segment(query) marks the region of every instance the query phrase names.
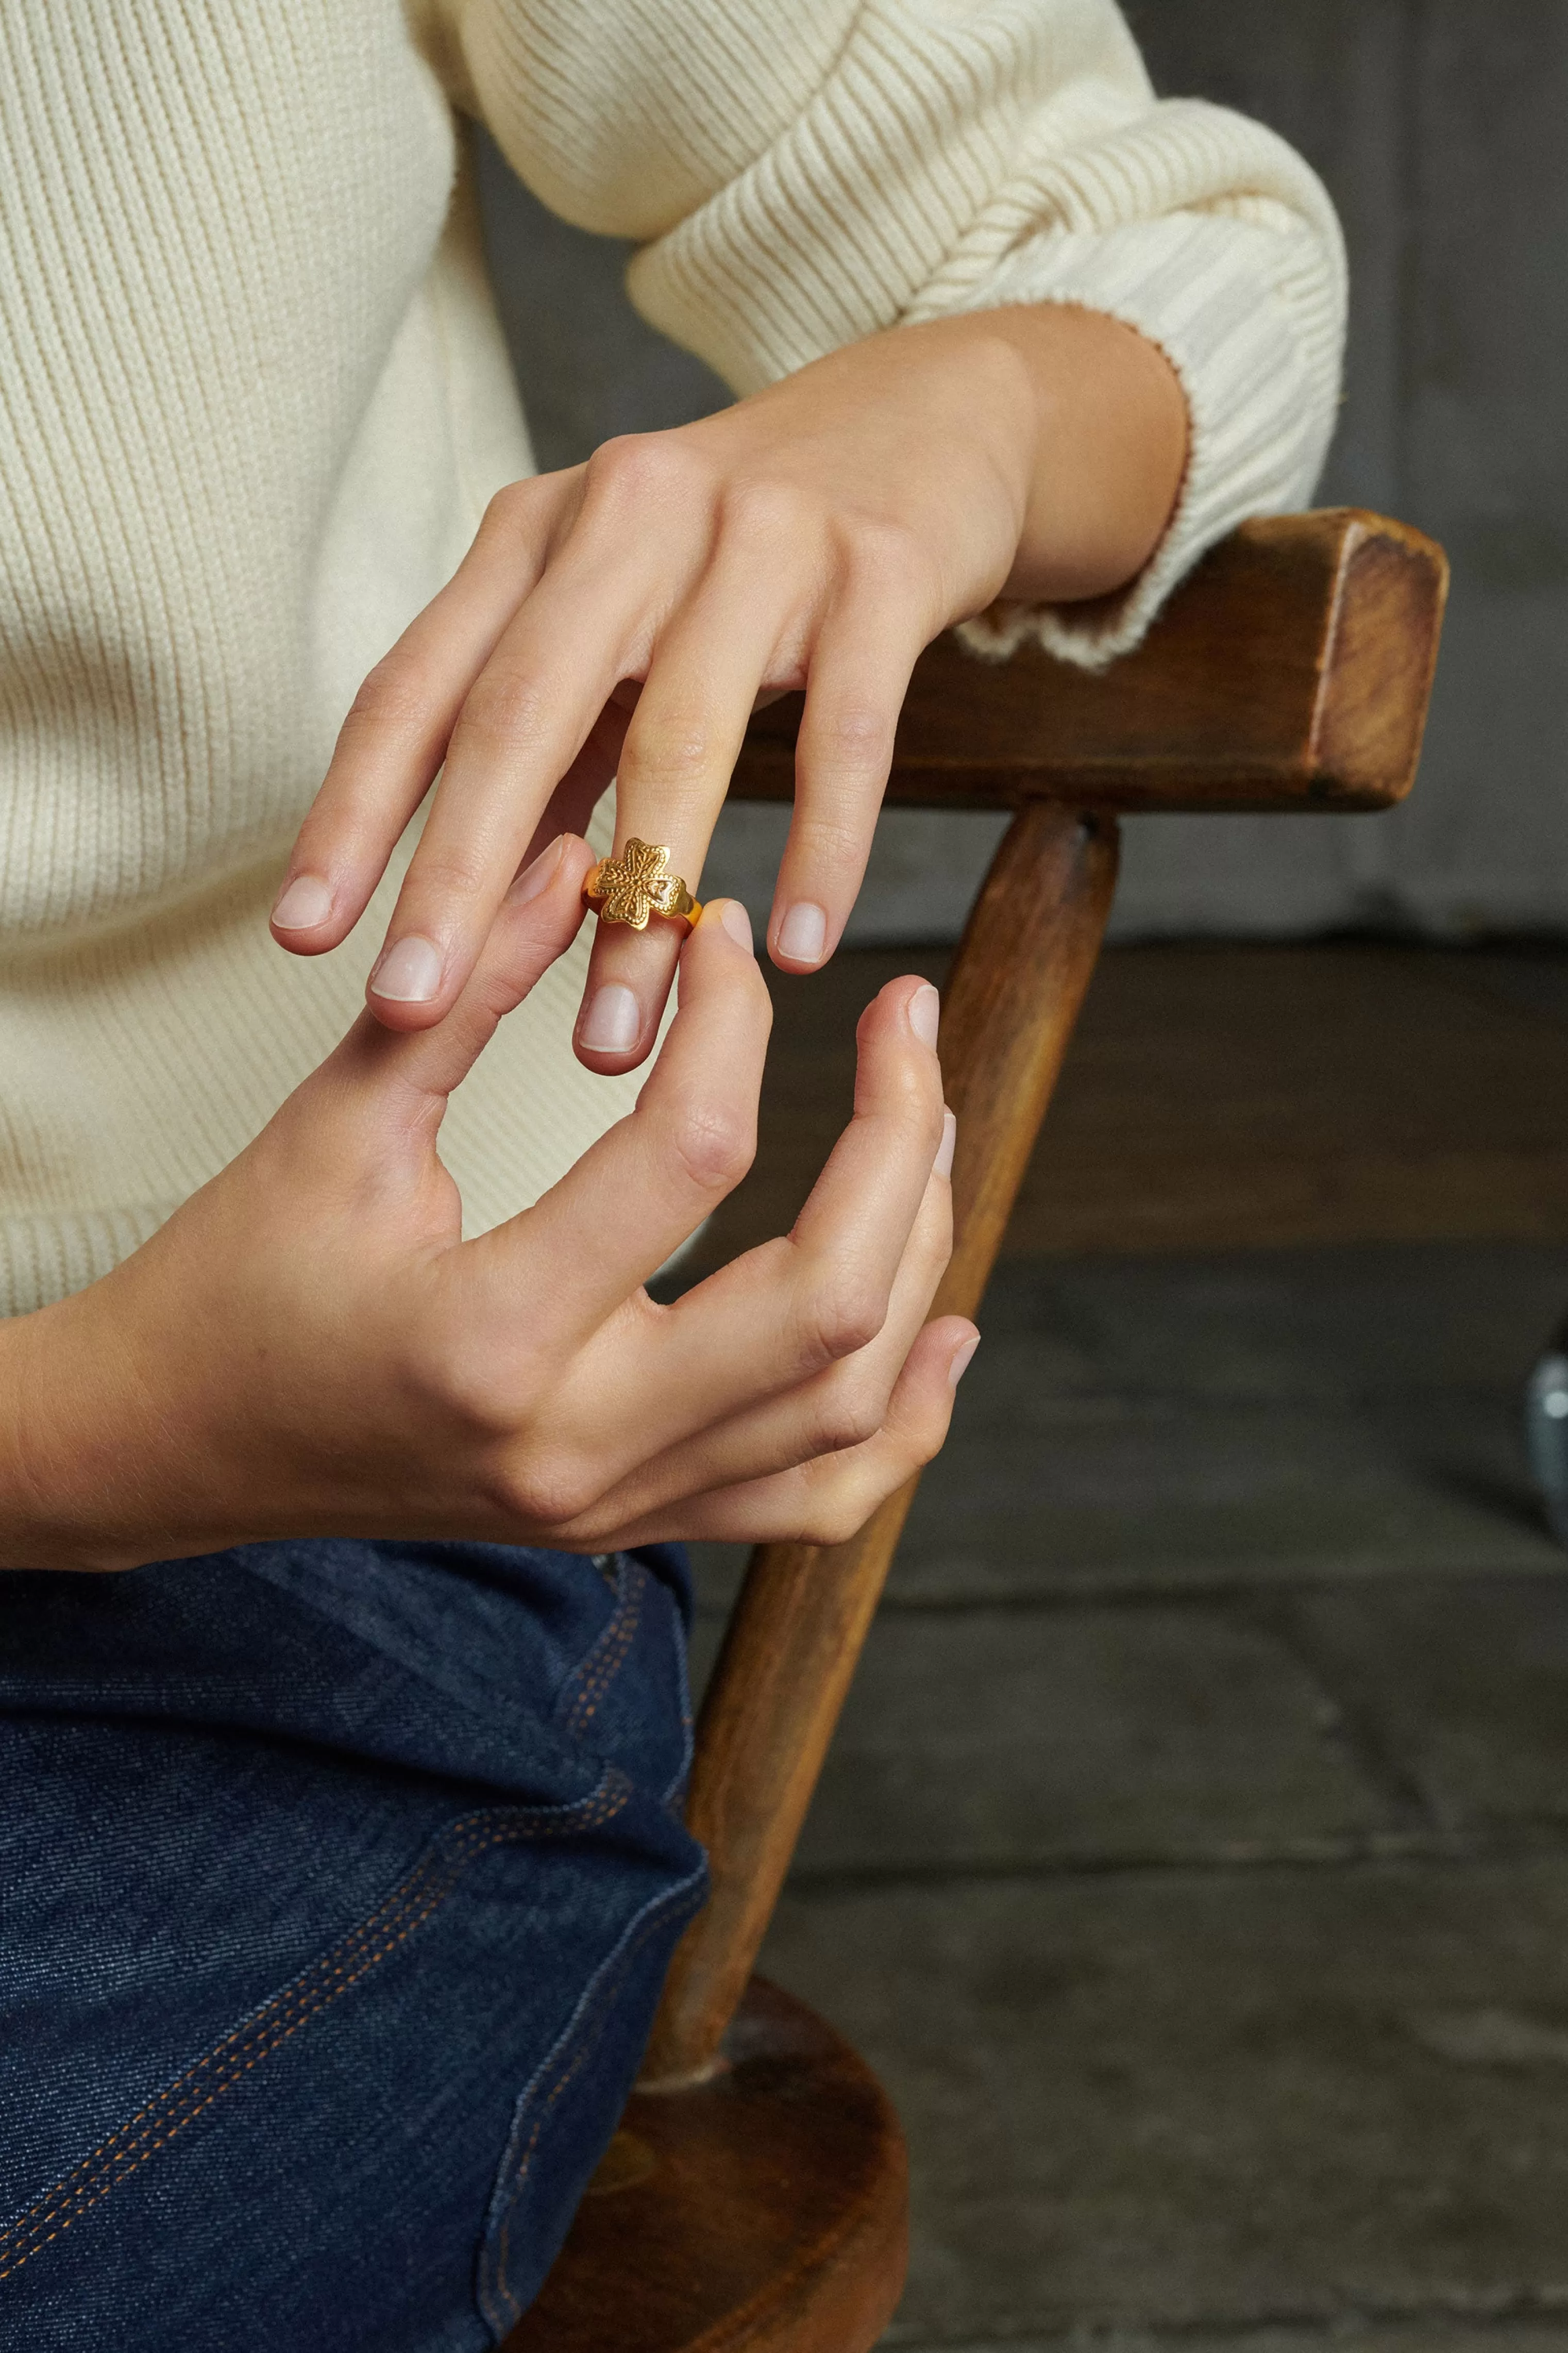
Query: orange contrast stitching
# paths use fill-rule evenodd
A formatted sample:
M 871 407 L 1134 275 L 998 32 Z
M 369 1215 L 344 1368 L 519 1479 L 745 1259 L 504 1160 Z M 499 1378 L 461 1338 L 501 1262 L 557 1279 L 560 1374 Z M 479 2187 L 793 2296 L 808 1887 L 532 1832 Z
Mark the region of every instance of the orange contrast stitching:
M 626 1776 L 611 1769 L 589 1799 L 565 1808 L 519 1810 L 498 1823 L 492 1811 L 464 1818 L 439 1834 L 437 1852 L 425 1857 L 370 1915 L 290 1986 L 281 1989 L 138 2112 L 0 2234 L 0 2258 L 9 2250 L 16 2259 L 0 2264 L 0 2282 L 10 2276 L 198 2117 L 218 2098 L 400 1946 L 439 1908 L 469 1862 L 490 1847 L 528 1838 L 565 1835 L 599 1826 L 623 1809 L 632 1791 Z
M 616 1613 L 577 1672 L 584 1680 L 567 1717 L 568 1729 L 576 1736 L 585 1729 L 627 1655 L 638 1627 L 647 1577 L 640 1564 L 628 1561 L 627 1591 L 624 1604 Z

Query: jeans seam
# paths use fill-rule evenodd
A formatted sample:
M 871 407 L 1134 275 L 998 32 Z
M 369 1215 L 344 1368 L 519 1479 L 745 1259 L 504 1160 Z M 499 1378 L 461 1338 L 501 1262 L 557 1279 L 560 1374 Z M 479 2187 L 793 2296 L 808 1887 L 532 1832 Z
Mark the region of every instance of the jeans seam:
M 563 1691 L 562 1699 L 568 1732 L 581 1739 L 628 1655 L 639 1626 L 648 1577 L 641 1564 L 624 1555 L 617 1573 L 618 1606 Z
M 510 2136 L 499 2169 L 484 2242 L 496 2245 L 492 2279 L 480 2279 L 479 2297 L 482 2316 L 497 2338 L 521 2317 L 521 2306 L 508 2282 L 507 2222 L 523 2190 L 542 2134 L 558 2100 L 595 2052 L 609 2007 L 638 1951 L 663 1925 L 667 1913 L 686 1904 L 707 1879 L 705 1856 L 679 1883 L 651 1900 L 626 1927 L 615 1951 L 600 1968 L 548 2057 L 520 2095 Z M 531 2108 L 537 2109 L 525 2144 L 519 2148 L 519 2136 Z M 557 2071 L 547 2093 L 542 2090 L 552 2066 Z
M 13 2274 L 184 2130 L 234 2085 L 405 1942 L 444 1903 L 472 1860 L 499 1844 L 572 1834 L 601 1825 L 621 1811 L 633 1792 L 628 1778 L 611 1767 L 588 1797 L 567 1806 L 487 1810 L 461 1819 L 440 1832 L 407 1874 L 354 1929 L 235 2026 L 0 2232 L 0 2283 Z

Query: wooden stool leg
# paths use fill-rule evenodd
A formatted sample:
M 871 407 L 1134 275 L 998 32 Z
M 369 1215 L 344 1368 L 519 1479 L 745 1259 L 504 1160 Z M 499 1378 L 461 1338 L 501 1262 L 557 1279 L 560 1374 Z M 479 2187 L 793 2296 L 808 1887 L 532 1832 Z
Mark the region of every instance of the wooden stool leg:
M 713 2071 L 723 2033 L 747 1981 L 785 1873 L 914 1492 L 911 1481 L 848 1543 L 832 1547 L 767 1544 L 755 1549 L 702 1710 L 687 1820 L 710 1857 L 711 1895 L 676 1952 L 645 2064 L 644 2089 L 678 2088 Z M 931 1313 L 972 1314 L 978 1306 L 1096 960 L 1114 885 L 1117 849 L 1114 819 L 1087 819 L 1056 804 L 1028 804 L 1005 837 L 971 916 L 949 983 L 939 1041 L 949 1101 L 959 1120 L 954 1171 L 955 1250 Z

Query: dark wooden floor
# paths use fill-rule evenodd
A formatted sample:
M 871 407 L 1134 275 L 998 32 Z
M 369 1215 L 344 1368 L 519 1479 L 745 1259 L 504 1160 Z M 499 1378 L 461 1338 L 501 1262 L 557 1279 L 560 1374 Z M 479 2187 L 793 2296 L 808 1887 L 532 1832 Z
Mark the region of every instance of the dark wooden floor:
M 877 2064 L 906 2118 L 914 2165 L 915 2259 L 892 2343 L 937 2353 L 1565 2353 L 1568 2326 L 1568 1565 L 1536 1514 L 1520 1439 L 1519 1385 L 1568 1293 L 1568 957 L 1350 947 L 1134 951 L 1108 959 L 983 1323 L 949 1449 L 924 1483 L 764 1960 L 847 2031 Z M 935 966 L 878 955 L 784 992 L 763 1162 L 728 1220 L 734 1241 L 785 1221 L 847 1100 L 848 1012 L 890 971 Z M 710 1658 L 737 1556 L 700 1551 L 698 1669 Z
M 1547 951 L 1437 950 L 1346 944 L 1307 947 L 1191 946 L 1120 949 L 1103 957 L 1007 1240 L 1009 1254 L 1202 1250 L 1342 1241 L 1488 1239 L 1568 1241 L 1568 955 Z M 840 955 L 823 975 L 804 982 L 772 974 L 776 1018 L 757 1169 L 715 1223 L 700 1263 L 715 1264 L 764 1234 L 786 1229 L 850 1107 L 855 1017 L 886 979 L 910 969 L 941 982 L 947 959 L 939 952 L 865 950 Z

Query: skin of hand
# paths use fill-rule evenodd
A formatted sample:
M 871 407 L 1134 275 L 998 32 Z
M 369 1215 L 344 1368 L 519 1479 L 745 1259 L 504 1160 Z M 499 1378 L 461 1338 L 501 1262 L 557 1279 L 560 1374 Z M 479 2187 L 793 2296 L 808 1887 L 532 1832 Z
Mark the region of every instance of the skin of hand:
M 668 1307 L 654 1304 L 642 1285 L 739 1180 L 750 1163 L 771 1008 L 741 907 L 710 905 L 682 953 L 679 1009 L 637 1105 L 533 1208 L 465 1243 L 458 1192 L 436 1149 L 445 1103 L 503 1018 L 576 934 L 590 850 L 564 835 L 512 886 L 458 1006 L 437 1030 L 396 1036 L 366 1014 L 250 1146 L 110 1275 L 62 1303 L 0 1327 L 0 1567 L 104 1570 L 275 1536 L 459 1536 L 598 1552 L 674 1535 L 846 1537 L 942 1442 L 956 1383 L 979 1335 L 963 1318 L 924 1319 L 950 1249 L 952 1130 L 935 1051 L 936 991 L 914 977 L 889 983 L 862 1018 L 855 1113 L 791 1235 L 742 1256 Z
M 1063 602 L 1108 595 L 1138 574 L 1163 536 L 1186 466 L 1187 411 L 1178 378 L 1156 346 L 1103 313 L 1046 304 L 975 314 L 872 335 L 692 426 L 608 442 L 584 466 L 514 484 L 497 496 L 456 575 L 365 681 L 295 846 L 273 915 L 274 938 L 299 955 L 334 948 L 357 923 L 400 835 L 442 772 L 368 988 L 369 1006 L 394 1030 L 423 1029 L 443 1019 L 465 987 L 519 864 L 563 826 L 579 830 L 611 776 L 617 776 L 617 851 L 632 838 L 670 847 L 669 868 L 694 889 L 749 717 L 759 698 L 804 686 L 794 813 L 768 929 L 773 960 L 795 973 L 816 969 L 836 948 L 862 879 L 910 670 L 932 637 L 1000 596 Z M 601 925 L 575 1037 L 580 1060 L 605 1072 L 632 1069 L 651 1050 L 678 955 L 680 927 L 655 917 L 645 931 Z

